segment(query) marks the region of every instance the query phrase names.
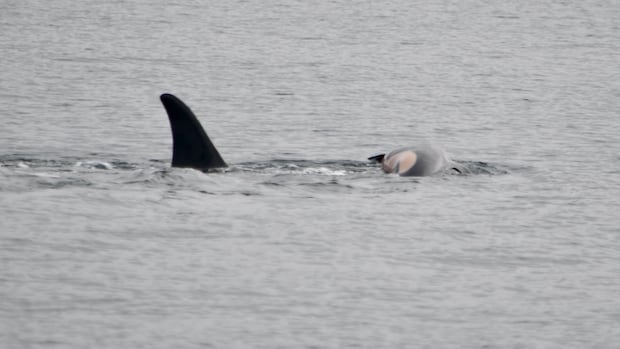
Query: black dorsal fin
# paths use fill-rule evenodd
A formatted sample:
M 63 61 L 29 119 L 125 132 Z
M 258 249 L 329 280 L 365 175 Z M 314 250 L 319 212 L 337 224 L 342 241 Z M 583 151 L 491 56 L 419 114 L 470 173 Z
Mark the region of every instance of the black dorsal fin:
M 202 170 L 207 170 L 213 168 L 222 168 L 227 166 L 215 147 L 211 142 L 201 125 L 189 107 L 188 107 L 178 98 L 170 94 L 162 94 L 160 97 L 161 101 L 165 108 L 170 122 L 173 140 L 173 148 L 172 167 L 187 167 Z
M 379 163 L 383 163 L 382 162 L 385 156 L 385 153 L 379 153 L 381 154 L 374 155 L 369 157 L 368 160 L 375 161 Z

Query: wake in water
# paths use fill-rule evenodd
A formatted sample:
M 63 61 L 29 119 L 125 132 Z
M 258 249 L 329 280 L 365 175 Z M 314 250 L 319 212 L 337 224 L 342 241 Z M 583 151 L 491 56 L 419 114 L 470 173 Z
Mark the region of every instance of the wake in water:
M 370 161 L 337 160 L 323 161 L 277 159 L 260 162 L 246 162 L 234 164 L 227 168 L 210 170 L 205 172 L 195 170 L 170 168 L 165 160 L 153 160 L 143 163 L 131 163 L 120 160 L 106 160 L 87 158 L 72 158 L 44 159 L 28 156 L 11 154 L 9 155 L 0 155 L 0 173 L 3 190 L 21 190 L 34 187 L 59 188 L 67 186 L 97 186 L 104 183 L 113 184 L 176 182 L 192 180 L 186 176 L 196 176 L 200 177 L 217 175 L 242 176 L 247 174 L 278 177 L 286 176 L 319 177 L 333 177 L 344 178 L 353 176 L 370 178 L 384 176 L 378 165 Z M 459 171 L 449 168 L 435 175 L 436 176 L 504 175 L 510 172 L 510 168 L 504 165 L 475 161 L 457 161 Z M 193 173 L 193 175 L 184 175 L 184 173 Z
M 287 159 L 275 159 L 270 161 L 252 162 L 245 162 L 231 165 L 227 168 L 206 171 L 203 173 L 225 173 L 248 172 L 272 174 L 321 175 L 340 176 L 363 173 L 376 173 L 379 168 L 373 161 L 338 160 L 330 160 L 322 161 Z M 167 160 L 151 160 L 147 163 L 131 163 L 120 160 L 106 160 L 87 158 L 74 158 L 42 159 L 34 157 L 15 154 L 8 155 L 0 155 L 0 167 L 7 170 L 14 169 L 28 169 L 34 171 L 44 170 L 54 172 L 75 172 L 91 170 L 129 171 L 151 167 L 161 168 L 168 167 Z M 494 175 L 507 174 L 510 166 L 479 161 L 465 161 L 455 160 L 454 162 L 459 165 L 461 172 L 448 169 L 439 175 L 477 175 L 481 174 Z
M 376 163 L 369 161 L 336 160 L 328 161 L 293 160 L 277 159 L 266 162 L 247 162 L 235 165 L 222 172 L 256 172 L 279 175 L 285 174 L 296 175 L 309 175 L 342 176 L 364 174 L 375 175 L 381 173 L 380 168 Z M 436 176 L 457 175 L 457 176 L 478 175 L 494 175 L 507 174 L 509 169 L 505 166 L 477 161 L 454 161 L 458 169 L 448 168 L 436 174 Z

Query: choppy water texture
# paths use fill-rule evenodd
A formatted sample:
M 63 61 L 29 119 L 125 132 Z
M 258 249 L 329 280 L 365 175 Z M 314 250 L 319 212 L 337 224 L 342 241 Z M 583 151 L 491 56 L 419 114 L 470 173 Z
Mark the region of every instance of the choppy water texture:
M 489 348 L 500 347 L 615 348 L 620 341 L 620 5 L 614 1 L 327 1 L 19 1 L 5 0 L 0 3 L 0 313 L 0 346 L 4 348 L 109 348 L 446 347 Z M 164 92 L 176 93 L 194 110 L 231 168 L 211 173 L 169 168 L 171 140 L 167 117 L 157 98 Z M 442 146 L 468 171 L 413 179 L 384 174 L 365 157 L 402 146 L 424 143 Z

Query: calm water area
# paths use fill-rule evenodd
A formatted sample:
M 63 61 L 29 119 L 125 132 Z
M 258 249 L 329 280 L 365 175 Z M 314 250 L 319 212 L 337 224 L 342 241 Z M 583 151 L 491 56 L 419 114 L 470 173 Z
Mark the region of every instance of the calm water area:
M 617 348 L 620 344 L 620 5 L 617 1 L 299 1 L 132 1 L 0 0 L 0 348 Z M 172 139 L 159 94 L 175 93 L 193 109 L 230 168 L 210 173 L 170 167 Z M 440 147 L 468 171 L 413 178 L 385 174 L 366 157 L 417 143 Z

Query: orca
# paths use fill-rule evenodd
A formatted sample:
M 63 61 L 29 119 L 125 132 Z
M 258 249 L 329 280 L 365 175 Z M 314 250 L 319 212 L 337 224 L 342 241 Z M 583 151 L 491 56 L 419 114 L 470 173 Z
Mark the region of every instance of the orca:
M 452 164 L 444 151 L 436 147 L 428 146 L 420 146 L 418 147 L 406 147 L 394 150 L 387 154 L 383 153 L 369 157 L 368 159 L 380 163 L 384 172 L 397 174 L 400 176 L 428 176 L 439 173 L 449 168 L 459 173 L 464 173 L 459 168 Z
M 220 168 L 226 168 L 227 165 L 211 141 L 191 109 L 178 98 L 171 94 L 165 93 L 159 97 L 168 115 L 170 123 L 173 141 L 173 152 L 171 166 L 197 169 L 203 171 Z M 367 158 L 381 164 L 383 171 L 387 173 L 395 173 L 401 176 L 429 176 L 440 172 L 454 165 L 448 160 L 444 151 L 434 147 L 428 146 L 426 147 L 406 147 L 395 150 L 387 154 L 383 153 Z M 457 167 L 451 168 L 459 173 L 464 173 Z
M 159 97 L 168 115 L 170 123 L 173 141 L 173 153 L 171 167 L 178 167 L 193 168 L 198 170 L 207 171 L 211 169 L 222 168 L 228 167 L 227 165 L 209 138 L 198 120 L 190 108 L 179 99 L 171 94 L 165 93 Z

